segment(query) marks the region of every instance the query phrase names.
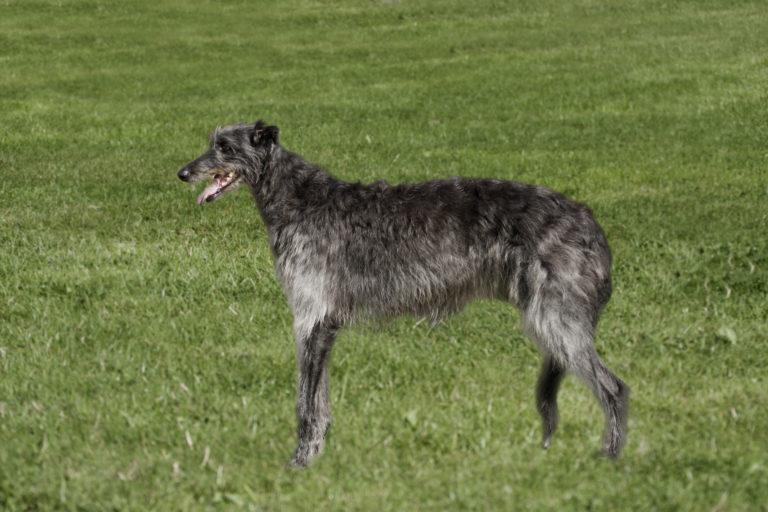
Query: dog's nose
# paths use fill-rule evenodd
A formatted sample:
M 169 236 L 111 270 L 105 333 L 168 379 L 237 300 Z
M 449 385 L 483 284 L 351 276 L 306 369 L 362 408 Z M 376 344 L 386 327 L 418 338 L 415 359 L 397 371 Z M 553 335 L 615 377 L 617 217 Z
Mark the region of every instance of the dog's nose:
M 183 168 L 177 174 L 179 178 L 183 181 L 188 181 L 190 177 L 190 172 L 187 168 Z

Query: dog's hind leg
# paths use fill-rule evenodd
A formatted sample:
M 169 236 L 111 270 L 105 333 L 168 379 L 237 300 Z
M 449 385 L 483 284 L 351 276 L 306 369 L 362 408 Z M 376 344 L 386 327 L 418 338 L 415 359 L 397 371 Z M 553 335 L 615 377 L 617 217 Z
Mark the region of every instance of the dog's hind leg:
M 625 441 L 629 391 L 628 386 L 608 370 L 595 351 L 593 343 L 595 318 L 594 309 L 582 301 L 563 293 L 564 287 L 543 285 L 539 288 L 524 312 L 524 321 L 527 332 L 536 342 L 546 358 L 538 386 L 538 408 L 544 423 L 543 443 L 546 448 L 557 421 L 556 394 L 564 370 L 574 373 L 587 384 L 601 404 L 605 415 L 605 427 L 603 439 L 603 452 L 610 457 L 617 457 Z
M 304 467 L 315 457 L 323 451 L 325 439 L 331 420 L 331 409 L 328 389 L 329 381 L 329 364 L 332 347 L 336 336 L 337 326 L 325 322 L 320 322 L 307 329 L 296 329 L 297 364 L 299 373 L 298 382 L 297 416 L 298 422 L 298 444 L 290 464 L 295 467 Z
M 537 386 L 537 409 L 541 415 L 543 428 L 542 445 L 545 449 L 549 448 L 552 435 L 557 427 L 559 416 L 558 417 L 557 395 L 560 385 L 566 373 L 564 368 L 551 356 L 545 356 L 540 373 Z
M 628 412 L 629 388 L 622 380 L 618 378 L 607 368 L 594 350 L 592 349 L 588 359 L 580 360 L 575 371 L 589 386 L 601 404 L 605 414 L 605 427 L 602 441 L 604 454 L 613 458 L 618 456 L 626 440 L 626 428 Z

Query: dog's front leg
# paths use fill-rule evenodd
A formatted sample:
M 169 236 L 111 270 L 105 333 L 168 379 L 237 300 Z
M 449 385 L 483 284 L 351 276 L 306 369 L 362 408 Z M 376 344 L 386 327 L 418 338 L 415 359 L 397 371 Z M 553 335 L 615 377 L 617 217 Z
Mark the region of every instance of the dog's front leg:
M 298 367 L 298 394 L 297 407 L 298 429 L 298 444 L 290 464 L 295 467 L 305 467 L 315 457 L 323 451 L 325 438 L 330 425 L 331 417 L 330 400 L 328 392 L 329 371 L 328 366 L 337 328 L 326 322 L 317 322 L 309 328 L 296 328 L 297 363 Z

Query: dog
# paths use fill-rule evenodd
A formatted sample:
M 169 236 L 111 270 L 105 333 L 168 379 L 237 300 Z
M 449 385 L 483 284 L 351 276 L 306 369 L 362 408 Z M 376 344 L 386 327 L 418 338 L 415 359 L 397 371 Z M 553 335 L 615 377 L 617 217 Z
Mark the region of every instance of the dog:
M 259 120 L 252 124 L 235 124 L 213 130 L 207 151 L 177 172 L 183 182 L 210 181 L 196 200 L 204 205 L 245 184 L 249 187 L 267 230 L 277 276 L 293 312 L 298 374 L 298 442 L 290 465 L 303 468 L 322 452 L 331 420 L 329 393 L 329 360 L 338 330 L 363 318 L 413 315 L 438 321 L 476 299 L 499 299 L 520 309 L 524 330 L 544 355 L 535 400 L 543 425 L 542 446 L 547 449 L 558 423 L 557 391 L 566 372 L 573 372 L 589 386 L 603 408 L 605 419 L 602 450 L 609 457 L 618 457 L 626 438 L 629 387 L 605 366 L 592 344 L 598 319 L 611 294 L 611 253 L 604 233 L 587 207 L 546 188 L 504 180 L 454 178 L 402 185 L 346 183 L 280 145 L 278 127 Z

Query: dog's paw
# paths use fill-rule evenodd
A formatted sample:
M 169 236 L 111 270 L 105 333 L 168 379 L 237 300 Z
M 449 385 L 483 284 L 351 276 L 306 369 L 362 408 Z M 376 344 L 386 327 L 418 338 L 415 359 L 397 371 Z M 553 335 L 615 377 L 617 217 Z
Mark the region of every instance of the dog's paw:
M 302 469 L 307 467 L 311 461 L 313 454 L 307 445 L 301 442 L 295 450 L 287 466 L 293 469 Z
M 324 444 L 324 439 L 307 442 L 301 442 L 295 451 L 289 463 L 289 467 L 296 469 L 304 468 L 310 465 L 312 461 L 316 458 L 323 452 Z
M 308 466 L 308 462 L 305 457 L 301 457 L 294 455 L 288 463 L 286 467 L 289 469 L 298 470 L 304 469 Z

